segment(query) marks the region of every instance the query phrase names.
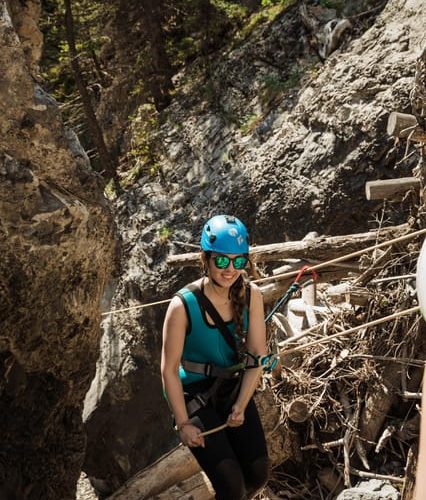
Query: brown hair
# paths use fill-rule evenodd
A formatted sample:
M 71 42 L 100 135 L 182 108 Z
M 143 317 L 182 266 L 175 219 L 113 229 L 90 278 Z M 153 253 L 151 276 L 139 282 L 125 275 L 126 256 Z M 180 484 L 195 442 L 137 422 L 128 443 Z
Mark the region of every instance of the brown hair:
M 229 296 L 232 302 L 233 317 L 236 327 L 235 333 L 242 339 L 244 336 L 244 310 L 247 300 L 247 293 L 250 286 L 249 275 L 253 276 L 257 279 L 258 275 L 253 262 L 248 256 L 248 264 L 247 266 L 248 270 L 243 271 L 237 280 L 231 287 L 229 292 Z M 208 260 L 211 253 L 202 251 L 200 256 L 201 260 L 201 264 L 203 271 L 206 276 L 208 275 Z

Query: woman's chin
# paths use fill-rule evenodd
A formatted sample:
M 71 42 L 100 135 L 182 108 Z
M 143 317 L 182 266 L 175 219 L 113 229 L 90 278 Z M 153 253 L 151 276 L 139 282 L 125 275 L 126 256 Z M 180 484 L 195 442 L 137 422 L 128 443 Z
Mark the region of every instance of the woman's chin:
M 234 284 L 238 277 L 238 275 L 236 276 L 235 275 L 228 277 L 224 276 L 220 276 L 217 280 L 220 285 L 224 287 L 230 287 Z

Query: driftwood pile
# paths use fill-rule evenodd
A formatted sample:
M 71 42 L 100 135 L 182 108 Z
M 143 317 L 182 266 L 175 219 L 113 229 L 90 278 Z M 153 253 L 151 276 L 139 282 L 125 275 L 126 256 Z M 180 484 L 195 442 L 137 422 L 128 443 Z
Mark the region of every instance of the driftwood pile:
M 302 293 L 302 297 L 289 303 L 286 315 L 276 318 L 272 339 L 289 336 L 275 341 L 276 348 L 281 354 L 282 367 L 274 372 L 270 381 L 276 402 L 280 409 L 282 427 L 294 431 L 300 441 L 292 458 L 275 469 L 273 478 L 262 498 L 334 499 L 341 490 L 360 478 L 386 479 L 400 490 L 402 500 L 413 499 L 420 415 L 421 382 L 426 360 L 426 326 L 416 310 L 415 271 L 420 245 L 424 238 L 423 233 L 419 240 L 405 240 L 363 255 L 359 261 L 351 261 L 352 268 L 338 285 L 320 285 Z M 420 229 L 426 227 L 426 161 L 426 47 L 418 60 L 413 91 L 410 95 L 413 115 L 391 112 L 386 132 L 405 147 L 405 153 L 398 165 L 415 155 L 419 160 L 412 177 L 366 182 L 366 198 L 370 200 L 412 201 L 411 218 Z M 399 310 L 409 313 L 370 327 L 365 326 L 376 319 L 395 315 Z M 296 339 L 298 347 L 291 349 L 291 338 Z
M 410 240 L 361 258 L 359 272 L 343 281 L 339 286 L 321 285 L 317 287 L 317 305 L 312 305 L 310 313 L 302 307 L 303 299 L 290 300 L 286 317 L 291 318 L 291 310 L 308 325 L 314 312 L 318 326 L 309 326 L 310 333 L 292 344 L 291 337 L 277 342 L 276 347 L 281 353 L 282 367 L 276 370 L 270 380 L 277 405 L 281 407 L 282 426 L 296 433 L 300 440 L 298 449 L 294 449 L 294 456 L 277 469 L 269 486 L 266 498 L 335 498 L 342 489 L 349 486 L 358 478 L 385 478 L 406 491 L 412 487 L 412 480 L 409 474 L 410 462 L 416 454 L 414 450 L 418 439 L 419 414 L 417 406 L 420 398 L 419 387 L 426 356 L 426 341 L 424 327 L 418 314 L 411 314 L 368 328 L 361 326 L 372 321 L 416 306 L 415 273 L 419 244 Z M 275 322 L 272 339 L 281 338 L 293 327 L 296 339 L 298 323 L 290 320 L 283 329 Z M 340 333 L 361 325 L 358 331 L 345 335 Z M 310 345 L 314 339 L 323 339 L 320 343 Z M 327 341 L 323 340 L 336 333 L 340 334 Z M 291 350 L 292 345 L 300 346 L 299 350 Z

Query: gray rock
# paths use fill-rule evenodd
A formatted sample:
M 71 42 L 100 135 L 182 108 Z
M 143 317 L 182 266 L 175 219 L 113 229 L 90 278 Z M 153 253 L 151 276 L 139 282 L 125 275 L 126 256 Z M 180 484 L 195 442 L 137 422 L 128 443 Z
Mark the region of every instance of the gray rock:
M 80 167 L 64 138 L 65 132 L 57 105 L 37 85 L 34 93 L 34 79 L 29 68 L 34 69 L 41 46 L 37 22 L 40 2 L 34 0 L 22 2 L 1 2 L 0 9 L 0 132 L 0 362 L 1 367 L 0 394 L 0 498 L 42 498 L 46 500 L 73 500 L 85 453 L 85 437 L 81 415 L 84 398 L 94 374 L 100 339 L 99 308 L 103 288 L 114 268 L 116 246 L 110 213 L 104 208 L 104 198 L 93 174 L 88 173 L 84 187 L 79 178 Z
M 355 487 L 347 489 L 341 492 L 335 500 L 398 500 L 401 498 L 399 492 L 387 481 L 375 479 L 369 479 L 371 480 L 362 481 Z

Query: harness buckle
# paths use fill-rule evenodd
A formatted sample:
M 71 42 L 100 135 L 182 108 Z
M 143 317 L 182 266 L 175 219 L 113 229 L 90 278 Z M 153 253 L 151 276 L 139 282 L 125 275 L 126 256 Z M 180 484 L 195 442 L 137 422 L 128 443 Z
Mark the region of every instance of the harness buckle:
M 204 397 L 202 393 L 198 393 L 194 395 L 194 399 L 203 407 L 207 405 L 207 401 Z

